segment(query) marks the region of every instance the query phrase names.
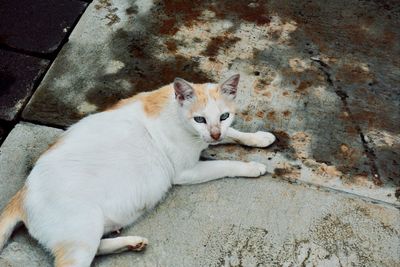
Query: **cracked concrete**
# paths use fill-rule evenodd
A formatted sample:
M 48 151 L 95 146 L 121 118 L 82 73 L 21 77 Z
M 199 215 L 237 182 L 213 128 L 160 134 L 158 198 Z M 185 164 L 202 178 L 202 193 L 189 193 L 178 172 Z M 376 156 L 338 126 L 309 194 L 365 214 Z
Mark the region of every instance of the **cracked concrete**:
M 95 266 L 155 266 L 205 266 L 253 266 L 257 265 L 310 266 L 400 266 L 399 211 L 400 101 L 399 88 L 400 66 L 398 56 L 400 49 L 400 9 L 396 1 L 337 1 L 329 3 L 322 1 L 294 2 L 270 1 L 190 1 L 145 1 L 97 0 L 90 4 L 23 113 L 23 119 L 47 125 L 68 126 L 88 114 L 99 112 L 121 99 L 142 91 L 152 90 L 179 77 L 195 82 L 218 81 L 236 72 L 242 76 L 237 102 L 239 107 L 235 127 L 246 131 L 267 130 L 275 132 L 279 140 L 272 148 L 266 150 L 231 145 L 215 147 L 204 152 L 202 157 L 210 159 L 222 158 L 260 161 L 268 165 L 269 176 L 258 180 L 228 179 L 199 186 L 175 188 L 163 204 L 123 234 L 138 233 L 148 236 L 152 244 L 144 254 L 128 254 L 99 258 Z M 19 132 L 34 126 L 18 125 L 6 140 L 1 149 Z M 7 164 L 0 170 L 2 180 L 15 170 Z M 25 246 L 26 240 L 18 242 L 25 234 L 20 233 L 11 249 L 17 251 L 19 246 Z M 5 259 L 11 261 L 19 252 L 9 252 Z M 22 150 L 31 157 L 37 152 Z

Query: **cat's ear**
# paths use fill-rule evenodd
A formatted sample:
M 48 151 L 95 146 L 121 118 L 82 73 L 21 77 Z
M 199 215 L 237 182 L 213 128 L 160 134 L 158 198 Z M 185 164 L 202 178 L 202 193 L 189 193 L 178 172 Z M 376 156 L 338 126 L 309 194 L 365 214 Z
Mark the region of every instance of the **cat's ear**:
M 173 85 L 175 92 L 175 94 L 176 98 L 181 105 L 183 104 L 183 102 L 191 99 L 194 98 L 194 90 L 190 84 L 186 81 L 183 79 L 179 78 L 175 78 Z
M 240 76 L 239 74 L 235 74 L 229 78 L 224 82 L 222 84 L 220 88 L 222 94 L 226 96 L 231 99 L 233 99 L 236 97 L 238 84 L 239 82 Z

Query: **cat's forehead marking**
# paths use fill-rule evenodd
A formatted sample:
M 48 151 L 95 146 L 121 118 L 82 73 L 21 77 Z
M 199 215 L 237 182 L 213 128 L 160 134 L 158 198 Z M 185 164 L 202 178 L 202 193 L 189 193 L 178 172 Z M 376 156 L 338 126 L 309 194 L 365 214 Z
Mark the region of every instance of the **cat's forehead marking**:
M 203 108 L 207 105 L 208 98 L 205 89 L 205 85 L 203 84 L 193 84 L 192 87 L 196 96 L 195 101 L 192 105 L 190 110 L 191 114 Z
M 207 102 L 207 96 L 205 88 L 206 86 L 203 84 L 193 84 L 193 88 L 196 96 L 196 102 L 197 102 L 201 105 L 205 105 Z
M 205 85 L 206 89 L 206 93 L 207 93 L 209 99 L 213 99 L 216 100 L 220 98 L 221 96 L 221 95 L 218 89 L 219 89 L 219 85 L 214 83 L 208 83 L 206 84 Z
M 222 97 L 221 96 L 221 95 L 218 87 L 217 85 L 215 86 L 209 90 L 209 94 L 212 99 L 216 100 Z
M 207 83 L 203 84 L 193 84 L 192 86 L 195 92 L 196 96 L 196 102 L 192 104 L 191 110 L 191 114 L 198 111 L 207 109 L 209 114 L 209 107 L 212 106 L 216 108 L 213 112 L 217 114 L 219 109 L 225 109 L 220 105 L 227 106 L 230 110 L 234 110 L 233 105 L 230 101 L 224 101 L 221 93 L 219 89 L 219 85 L 211 83 Z

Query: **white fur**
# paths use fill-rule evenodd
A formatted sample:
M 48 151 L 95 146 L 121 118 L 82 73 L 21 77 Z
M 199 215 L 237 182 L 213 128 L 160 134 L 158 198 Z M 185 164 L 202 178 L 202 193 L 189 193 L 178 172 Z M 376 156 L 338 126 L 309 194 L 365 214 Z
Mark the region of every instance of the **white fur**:
M 270 145 L 275 139 L 272 134 L 261 132 L 253 134 L 240 132 L 229 127 L 233 120 L 233 114 L 225 121 L 219 122 L 220 115 L 229 110 L 224 100 L 215 101 L 210 99 L 205 109 L 200 111 L 197 115 L 206 117 L 210 124 L 201 125 L 193 120 L 189 115 L 190 104 L 178 104 L 173 93 L 159 116 L 151 117 L 144 113 L 141 101 L 136 101 L 115 110 L 100 113 L 86 117 L 66 131 L 57 147 L 46 152 L 38 161 L 27 179 L 26 185 L 27 191 L 24 206 L 26 213 L 26 223 L 31 235 L 47 248 L 53 249 L 61 244 L 74 244 L 74 249 L 68 253 L 74 261 L 73 266 L 89 266 L 96 253 L 103 254 L 125 250 L 128 243 L 148 242 L 145 238 L 135 237 L 113 241 L 101 239 L 104 234 L 119 229 L 132 223 L 147 210 L 155 206 L 173 184 L 187 184 L 203 182 L 223 177 L 241 176 L 248 177 L 256 177 L 266 173 L 264 164 L 226 161 L 199 162 L 200 153 L 213 141 L 210 137 L 210 131 L 214 126 L 221 130 L 221 140 L 262 147 Z

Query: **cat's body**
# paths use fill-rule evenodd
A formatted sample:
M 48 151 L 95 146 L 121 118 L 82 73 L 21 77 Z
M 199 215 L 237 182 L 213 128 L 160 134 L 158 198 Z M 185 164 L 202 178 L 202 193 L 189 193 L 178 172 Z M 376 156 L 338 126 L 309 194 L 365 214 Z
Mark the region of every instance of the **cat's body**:
M 226 141 L 264 147 L 272 143 L 276 139 L 271 134 L 264 132 L 250 134 L 242 133 L 230 128 L 234 113 L 233 101 L 239 77 L 235 75 L 221 86 L 214 84 L 194 85 L 178 79 L 172 84 L 152 92 L 140 94 L 133 98 L 121 102 L 110 110 L 87 117 L 71 127 L 58 142 L 42 155 L 28 177 L 26 184 L 9 203 L 0 217 L 0 251 L 17 223 L 21 220 L 27 227 L 31 235 L 54 253 L 56 266 L 89 266 L 95 255 L 120 252 L 128 249 L 141 250 L 148 243 L 144 237 L 122 237 L 111 239 L 101 239 L 104 234 L 121 228 L 132 223 L 147 210 L 157 204 L 173 184 L 198 183 L 229 176 L 239 176 L 256 177 L 266 172 L 263 164 L 226 161 L 199 162 L 200 152 L 210 144 Z

